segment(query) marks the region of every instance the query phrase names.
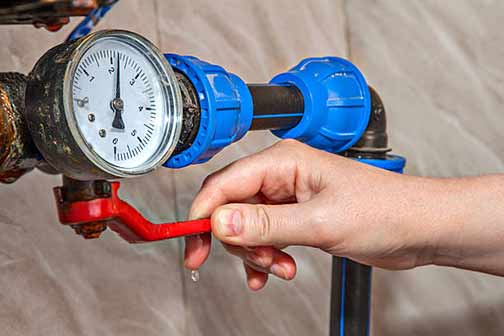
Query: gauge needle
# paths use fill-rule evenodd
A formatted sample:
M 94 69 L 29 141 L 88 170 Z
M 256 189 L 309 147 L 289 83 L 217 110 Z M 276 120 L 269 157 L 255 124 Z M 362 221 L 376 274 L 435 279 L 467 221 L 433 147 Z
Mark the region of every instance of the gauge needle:
M 115 98 L 112 100 L 111 105 L 112 110 L 115 112 L 114 118 L 112 123 L 112 127 L 118 129 L 125 129 L 125 125 L 122 118 L 122 114 L 124 107 L 124 103 L 120 96 L 120 66 L 119 53 L 117 56 L 116 77 Z

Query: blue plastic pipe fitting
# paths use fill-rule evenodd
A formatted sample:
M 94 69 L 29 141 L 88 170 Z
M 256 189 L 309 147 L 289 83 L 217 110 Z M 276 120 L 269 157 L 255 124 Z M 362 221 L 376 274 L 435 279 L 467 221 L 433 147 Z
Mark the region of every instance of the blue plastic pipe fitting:
M 303 110 L 294 116 L 301 119 L 293 127 L 273 131 L 279 138 L 293 138 L 316 148 L 336 153 L 348 149 L 358 141 L 367 127 L 371 108 L 371 96 L 366 82 L 360 71 L 349 61 L 335 57 L 307 58 L 290 70 L 276 76 L 271 80 L 270 85 L 279 86 L 294 86 L 301 92 Z M 165 163 L 166 167 L 179 168 L 194 164 L 206 162 L 225 147 L 242 138 L 251 126 L 254 115 L 251 92 L 243 80 L 219 66 L 207 63 L 194 57 L 165 54 L 166 58 L 172 67 L 186 76 L 191 82 L 198 95 L 201 112 L 199 129 L 195 139 L 189 148 L 173 156 Z M 284 115 L 274 110 L 273 118 L 293 118 L 292 114 Z
M 191 82 L 198 95 L 201 113 L 199 130 L 193 144 L 187 149 L 171 157 L 164 165 L 170 168 L 181 168 L 193 164 L 203 163 L 207 161 L 225 147 L 242 138 L 250 128 L 253 111 L 251 95 L 245 83 L 237 76 L 228 72 L 222 67 L 205 62 L 190 56 L 181 56 L 173 54 L 165 54 L 166 58 L 172 67 L 186 76 Z
M 335 153 L 343 151 L 349 148 L 358 141 L 367 126 L 370 114 L 371 104 L 371 96 L 365 79 L 359 70 L 351 63 L 345 59 L 334 57 L 324 57 L 320 58 L 309 58 L 302 61 L 288 72 L 277 75 L 271 80 L 271 84 L 290 84 L 296 86 L 302 93 L 304 100 L 304 110 L 303 117 L 297 125 L 290 129 L 273 131 L 279 138 L 293 138 L 319 149 L 326 150 Z

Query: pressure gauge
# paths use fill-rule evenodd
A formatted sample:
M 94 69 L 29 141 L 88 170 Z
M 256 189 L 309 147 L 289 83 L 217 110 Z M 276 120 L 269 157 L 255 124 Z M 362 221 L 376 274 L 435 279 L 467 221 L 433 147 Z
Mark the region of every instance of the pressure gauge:
M 71 43 L 59 45 L 46 53 L 38 62 L 29 77 L 27 88 L 27 117 L 30 130 L 37 146 L 46 161 L 58 171 L 70 177 L 83 180 L 139 176 L 154 170 L 166 161 L 176 146 L 180 133 L 182 121 L 182 106 L 180 90 L 174 73 L 164 57 L 149 41 L 132 32 L 112 30 L 98 32 Z

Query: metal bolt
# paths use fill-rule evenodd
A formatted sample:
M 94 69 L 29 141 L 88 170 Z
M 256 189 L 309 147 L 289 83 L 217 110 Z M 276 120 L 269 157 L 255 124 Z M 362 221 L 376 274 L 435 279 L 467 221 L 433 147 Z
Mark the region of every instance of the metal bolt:
M 99 238 L 102 232 L 106 230 L 107 226 L 105 223 L 99 222 L 93 222 L 91 223 L 72 225 L 72 227 L 76 233 L 76 234 L 80 235 L 85 239 L 95 239 Z
M 122 99 L 120 98 L 116 98 L 112 100 L 112 106 L 114 110 L 117 110 L 122 111 L 124 107 L 124 103 Z

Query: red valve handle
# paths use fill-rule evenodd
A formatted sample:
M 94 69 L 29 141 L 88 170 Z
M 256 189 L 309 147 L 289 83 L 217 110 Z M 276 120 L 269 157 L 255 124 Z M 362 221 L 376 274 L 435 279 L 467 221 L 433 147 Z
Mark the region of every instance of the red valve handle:
M 198 234 L 211 231 L 210 219 L 206 219 L 158 224 L 151 223 L 139 212 L 129 204 L 118 197 L 118 190 L 120 186 L 120 182 L 111 182 L 111 196 L 106 198 L 99 198 L 88 201 L 66 202 L 62 201 L 59 193 L 56 189 L 55 192 L 58 208 L 59 219 L 62 224 L 75 225 L 80 225 L 88 223 L 105 222 L 112 230 L 116 232 L 124 239 L 132 243 L 148 242 Z

